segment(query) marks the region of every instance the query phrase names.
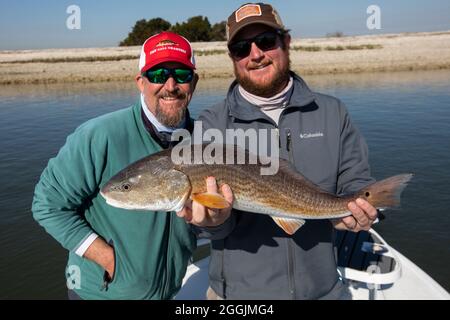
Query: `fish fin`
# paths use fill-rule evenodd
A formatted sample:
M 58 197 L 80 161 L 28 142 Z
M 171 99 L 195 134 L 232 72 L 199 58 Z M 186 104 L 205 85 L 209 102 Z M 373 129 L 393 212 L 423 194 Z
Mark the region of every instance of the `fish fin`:
M 305 220 L 295 218 L 283 218 L 271 216 L 272 218 L 278 226 L 282 228 L 287 234 L 292 235 L 301 227 L 305 224 Z
M 375 183 L 363 189 L 359 195 L 361 198 L 365 199 L 375 207 L 378 209 L 394 208 L 400 206 L 400 196 L 403 190 L 406 186 L 413 176 L 412 174 L 404 174 L 400 175 L 394 176 Z
M 206 193 L 199 193 L 191 195 L 192 200 L 197 202 L 201 204 L 206 207 L 213 209 L 221 209 L 228 208 L 230 205 L 223 196 L 219 195 L 221 194 L 210 193 L 204 192 Z

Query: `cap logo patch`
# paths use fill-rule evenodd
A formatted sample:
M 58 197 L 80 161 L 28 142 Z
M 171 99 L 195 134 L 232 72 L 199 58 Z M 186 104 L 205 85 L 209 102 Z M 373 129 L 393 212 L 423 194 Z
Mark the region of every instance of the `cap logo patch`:
M 236 23 L 237 23 L 246 18 L 254 16 L 261 16 L 262 14 L 261 8 L 260 5 L 252 4 L 242 6 L 239 10 L 236 11 L 235 15 Z
M 157 45 L 156 43 L 156 47 L 170 45 L 174 45 L 178 46 L 179 44 L 174 42 L 170 40 L 162 40 L 164 41 L 160 41 Z
M 173 41 L 169 40 L 163 40 L 154 46 L 156 47 L 150 51 L 149 54 L 150 55 L 154 54 L 161 51 L 167 50 L 171 50 L 180 52 L 184 54 L 188 54 L 186 50 L 181 48 L 177 48 L 178 45 L 179 47 L 179 44 Z

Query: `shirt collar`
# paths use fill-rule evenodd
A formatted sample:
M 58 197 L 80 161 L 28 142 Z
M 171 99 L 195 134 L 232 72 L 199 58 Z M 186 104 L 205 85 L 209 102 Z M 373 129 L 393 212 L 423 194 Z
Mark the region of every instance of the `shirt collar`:
M 267 98 L 261 97 L 253 94 L 247 91 L 240 85 L 238 85 L 238 90 L 242 97 L 250 103 L 259 107 L 264 110 L 271 110 L 280 108 L 284 108 L 288 103 L 292 93 L 293 85 L 293 78 L 294 77 L 290 76 L 289 82 L 283 90 L 279 93 L 271 97 Z

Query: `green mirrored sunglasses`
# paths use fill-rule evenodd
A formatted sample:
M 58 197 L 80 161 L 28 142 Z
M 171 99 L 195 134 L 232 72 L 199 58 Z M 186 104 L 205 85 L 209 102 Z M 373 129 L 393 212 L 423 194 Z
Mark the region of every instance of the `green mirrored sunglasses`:
M 172 76 L 175 81 L 180 84 L 187 83 L 191 82 L 193 78 L 194 72 L 192 69 L 178 68 L 169 68 L 162 67 L 148 70 L 141 75 L 145 76 L 151 83 L 162 84 L 164 83 Z

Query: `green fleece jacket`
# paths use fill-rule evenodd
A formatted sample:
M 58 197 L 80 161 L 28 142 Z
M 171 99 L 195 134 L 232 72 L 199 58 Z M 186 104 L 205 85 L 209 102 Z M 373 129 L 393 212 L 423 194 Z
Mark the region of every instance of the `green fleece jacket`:
M 132 107 L 114 112 L 91 120 L 83 124 L 70 135 L 56 157 L 50 160 L 36 187 L 32 206 L 33 216 L 38 223 L 65 248 L 70 250 L 66 276 L 78 295 L 84 299 L 170 299 L 176 294 L 180 287 L 190 257 L 196 245 L 196 238 L 187 224 L 174 213 L 124 210 L 108 206 L 98 190 L 116 173 L 131 163 L 145 156 L 161 150 L 160 146 L 153 140 L 144 125 L 141 116 L 141 106 L 140 102 Z M 104 270 L 98 264 L 74 254 L 76 250 L 93 231 L 113 245 L 115 252 L 115 267 L 114 278 L 105 291 L 103 287 Z

